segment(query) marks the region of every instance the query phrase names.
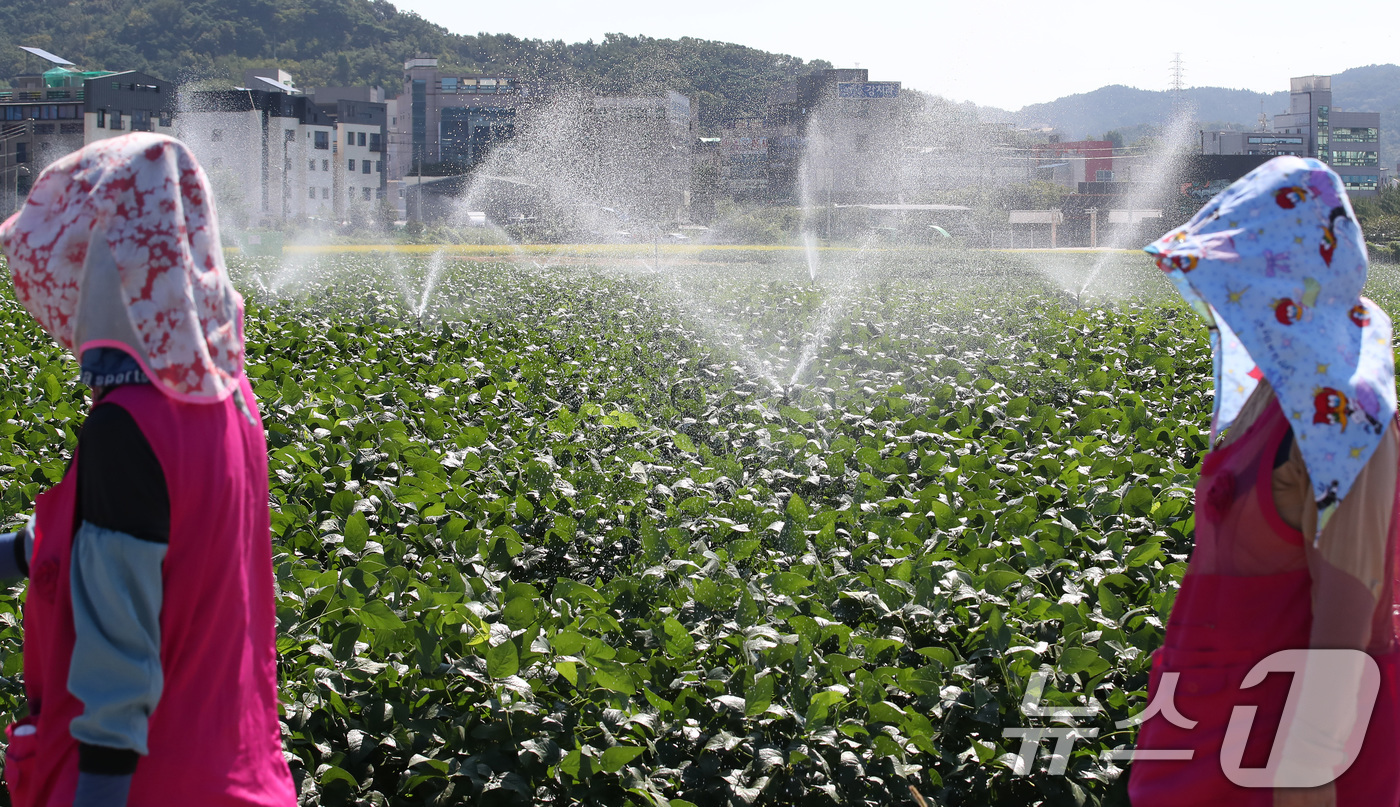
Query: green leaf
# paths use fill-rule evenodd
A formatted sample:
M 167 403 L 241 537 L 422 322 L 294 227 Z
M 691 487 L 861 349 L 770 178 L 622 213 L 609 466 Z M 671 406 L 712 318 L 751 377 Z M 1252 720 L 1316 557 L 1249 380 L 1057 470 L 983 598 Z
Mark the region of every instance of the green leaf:
M 618 745 L 605 750 L 600 759 L 600 766 L 603 771 L 610 773 L 615 773 L 646 751 L 644 747 Z
M 1088 648 L 1078 647 L 1064 649 L 1061 654 L 1059 665 L 1061 672 L 1068 674 L 1072 674 L 1088 670 L 1101 660 L 1097 652 Z
M 346 520 L 344 531 L 344 547 L 356 553 L 362 552 L 370 537 L 370 531 L 367 519 L 362 512 L 354 512 Z
M 688 659 L 693 652 L 695 647 L 694 639 L 680 622 L 673 617 L 667 617 L 663 624 L 665 636 L 665 650 L 668 655 L 677 659 Z
M 1132 516 L 1146 516 L 1150 514 L 1153 501 L 1151 490 L 1141 486 L 1133 486 L 1124 493 L 1122 500 L 1122 510 Z
M 494 679 L 502 679 L 517 674 L 519 670 L 519 661 L 517 649 L 513 641 L 506 641 L 494 647 L 489 648 L 486 653 L 487 669 L 488 674 Z
M 516 597 L 508 602 L 502 613 L 502 617 L 508 626 L 515 630 L 521 630 L 536 622 L 536 609 L 532 599 L 525 597 Z
M 551 638 L 550 643 L 555 652 L 564 655 L 577 656 L 583 649 L 585 642 L 584 637 L 577 632 L 565 630 Z
M 576 662 L 564 661 L 556 661 L 553 665 L 557 672 L 568 681 L 572 685 L 577 686 L 578 679 L 577 666 Z
M 381 600 L 375 599 L 366 602 L 364 606 L 357 611 L 360 623 L 373 630 L 398 631 L 406 627 L 402 620 Z
M 812 581 L 802 575 L 792 572 L 779 572 L 769 576 L 769 585 L 777 593 L 789 595 L 795 595 L 812 585 Z
M 330 505 L 330 511 L 335 515 L 341 518 L 347 518 L 353 512 L 357 497 L 352 491 L 342 490 L 333 495 Z
M 767 675 L 754 682 L 745 692 L 745 717 L 756 717 L 764 713 L 772 703 L 775 688 L 773 675 Z
M 593 667 L 593 679 L 596 684 L 606 689 L 628 695 L 636 695 L 636 688 L 629 673 L 624 665 L 616 662 L 603 660 L 590 661 Z

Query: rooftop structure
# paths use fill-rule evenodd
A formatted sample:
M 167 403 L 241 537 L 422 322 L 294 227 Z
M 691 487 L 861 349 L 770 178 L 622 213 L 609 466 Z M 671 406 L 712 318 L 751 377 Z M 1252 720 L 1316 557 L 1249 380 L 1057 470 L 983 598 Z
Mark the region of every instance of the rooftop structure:
M 343 203 L 363 201 L 364 193 L 357 184 L 353 190 L 337 187 L 336 178 L 340 154 L 335 121 L 319 109 L 309 97 L 270 90 L 242 89 L 193 92 L 179 121 L 179 136 L 195 151 L 215 185 L 223 213 L 245 227 L 300 218 L 338 219 Z
M 1341 177 L 1349 193 L 1356 196 L 1373 195 L 1380 186 L 1381 172 L 1379 156 L 1380 113 L 1344 110 L 1334 106 L 1330 75 L 1291 78 L 1289 110 L 1274 115 L 1271 130 L 1263 126 L 1251 132 L 1202 132 L 1202 154 L 1270 156 L 1284 154 L 1315 158 L 1331 166 Z
M 55 160 L 94 141 L 135 131 L 150 131 L 172 134 L 176 105 L 174 84 L 140 72 L 83 71 L 59 65 L 41 74 L 29 74 L 13 78 L 14 89 L 0 91 L 0 212 L 13 211 L 41 170 Z
M 467 74 L 440 70 L 436 58 L 418 57 L 405 62 L 404 84 L 398 112 L 401 127 L 409 133 L 410 149 L 405 156 L 409 164 L 402 167 L 402 174 L 411 173 L 423 164 L 448 163 L 460 168 L 470 168 L 480 163 L 492 147 L 514 136 L 517 110 L 529 101 L 532 91 L 525 83 L 514 77 L 496 74 Z

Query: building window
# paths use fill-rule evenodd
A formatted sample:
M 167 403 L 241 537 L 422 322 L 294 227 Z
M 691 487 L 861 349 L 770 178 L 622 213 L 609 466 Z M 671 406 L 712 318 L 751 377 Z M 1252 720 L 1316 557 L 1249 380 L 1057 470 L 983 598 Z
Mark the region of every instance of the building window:
M 353 146 L 355 143 L 355 136 L 354 132 L 348 131 L 346 133 L 346 146 Z
M 100 109 L 96 111 L 96 128 L 106 128 L 106 109 Z
M 356 193 L 356 188 L 352 187 L 348 189 L 348 197 L 351 202 L 355 201 Z
M 314 148 L 316 149 L 325 150 L 329 148 L 329 134 L 324 131 L 318 131 L 314 133 Z
M 359 132 L 357 135 L 357 144 L 362 147 L 366 145 L 366 132 Z
M 315 200 L 316 197 L 315 188 L 308 188 L 308 198 Z
M 33 130 L 35 135 L 53 135 L 55 128 L 53 123 L 45 123 L 43 124 L 35 124 Z
M 362 197 L 364 201 L 370 201 L 372 189 L 369 187 L 363 187 L 362 190 Z
M 371 162 L 366 159 L 361 161 L 362 171 L 363 174 L 371 174 Z
M 1378 183 L 1378 177 L 1374 175 L 1341 175 L 1346 190 L 1376 190 Z
M 25 163 L 29 162 L 28 143 L 24 141 L 20 141 L 15 144 L 15 163 Z
M 172 121 L 172 116 L 167 112 L 161 112 L 157 121 L 159 126 L 165 128 L 171 128 L 173 124 Z
M 1332 130 L 1332 143 L 1347 142 L 1378 142 L 1378 129 L 1369 127 L 1337 127 Z
M 321 190 L 321 198 L 324 200 L 328 200 L 330 195 L 330 189 L 327 187 L 322 187 Z
M 427 105 L 426 98 L 426 79 L 413 79 L 411 87 L 411 160 L 414 167 L 427 160 L 427 149 L 426 116 Z
M 150 112 L 139 110 L 133 112 L 131 116 L 131 127 L 132 131 L 151 131 Z
M 348 160 L 348 170 L 352 173 L 356 171 L 356 160 L 352 158 Z
M 375 161 L 374 168 L 375 173 L 382 173 L 382 161 Z
M 116 110 L 111 113 L 110 126 L 109 128 L 113 130 L 122 130 L 123 128 L 122 114 L 120 110 Z
M 368 148 L 372 152 L 378 153 L 382 151 L 381 135 L 378 133 L 371 133 L 369 137 L 369 144 Z
M 210 141 L 214 143 L 222 142 L 223 137 L 223 131 L 220 129 L 212 129 L 210 132 Z
M 1333 150 L 1330 164 L 1334 166 L 1356 166 L 1373 167 L 1379 165 L 1379 153 L 1374 151 L 1351 151 Z
M 324 158 L 321 162 L 321 169 L 324 173 L 329 171 L 329 160 Z
M 1330 162 L 1330 146 L 1329 142 L 1330 126 L 1330 107 L 1325 105 L 1317 106 L 1316 115 L 1316 158 L 1324 162 Z
M 84 127 L 82 123 L 59 123 L 59 134 L 76 134 L 80 135 L 84 133 Z
M 375 198 L 381 200 L 384 198 L 384 188 L 377 188 L 375 194 Z
M 1114 172 L 1111 170 L 1097 169 L 1095 182 L 1113 182 Z
M 293 129 L 288 129 L 284 131 L 284 140 L 289 143 L 295 141 L 296 137 L 296 131 Z

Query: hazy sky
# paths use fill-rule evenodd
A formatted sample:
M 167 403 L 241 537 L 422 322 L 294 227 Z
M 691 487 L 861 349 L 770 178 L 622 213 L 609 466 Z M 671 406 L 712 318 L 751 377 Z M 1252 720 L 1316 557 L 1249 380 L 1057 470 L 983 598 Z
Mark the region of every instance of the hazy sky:
M 1114 83 L 1149 89 L 1168 89 L 1173 53 L 1181 52 L 1188 86 L 1220 86 L 1270 92 L 1287 89 L 1290 76 L 1333 73 L 1372 63 L 1400 63 L 1400 3 L 1395 0 L 1352 0 L 1339 6 L 1316 0 L 1241 3 L 1234 0 L 1159 0 L 1155 2 L 1048 3 L 944 2 L 940 0 L 864 0 L 860 2 L 737 0 L 682 2 L 675 0 L 524 0 L 483 4 L 451 0 L 397 0 L 396 5 L 459 33 L 508 33 L 527 38 L 598 42 L 609 32 L 665 38 L 686 36 L 731 42 L 808 59 L 823 58 L 840 67 L 868 67 L 871 80 L 899 80 L 909 86 L 957 100 L 1013 109 Z

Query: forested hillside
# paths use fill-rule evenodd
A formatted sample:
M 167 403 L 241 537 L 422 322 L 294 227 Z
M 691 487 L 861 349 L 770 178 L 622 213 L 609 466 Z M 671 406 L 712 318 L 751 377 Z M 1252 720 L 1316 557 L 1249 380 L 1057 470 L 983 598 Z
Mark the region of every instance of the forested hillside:
M 17 45 L 41 46 L 91 69 L 139 69 L 170 80 L 239 79 L 245 67 L 277 65 L 292 73 L 300 87 L 334 84 L 376 84 L 394 94 L 401 85 L 403 59 L 421 52 L 441 59 L 444 66 L 469 70 L 498 71 L 616 94 L 672 88 L 698 101 L 703 130 L 712 131 L 729 119 L 760 114 L 766 97 L 787 79 L 828 65 L 731 44 L 687 38 L 673 40 L 610 34 L 601 42 L 569 43 L 522 39 L 504 34 L 458 35 L 381 0 L 8 0 L 0 5 L 0 79 L 45 68 L 46 63 L 19 50 Z

